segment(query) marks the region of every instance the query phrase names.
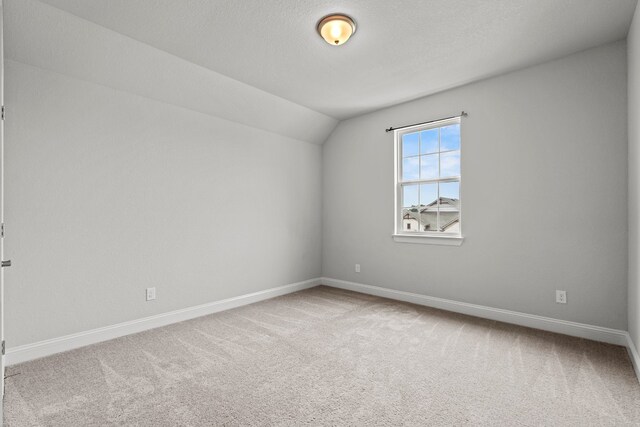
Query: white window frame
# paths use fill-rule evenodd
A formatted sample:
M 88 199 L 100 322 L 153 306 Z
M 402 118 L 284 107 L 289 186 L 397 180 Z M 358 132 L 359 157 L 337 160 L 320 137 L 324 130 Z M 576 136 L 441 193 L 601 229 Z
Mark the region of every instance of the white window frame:
M 402 136 L 406 134 L 456 124 L 460 124 L 460 158 L 462 163 L 462 126 L 460 117 L 453 118 L 435 121 L 427 124 L 417 125 L 394 130 L 394 229 L 393 238 L 396 242 L 405 243 L 415 243 L 460 246 L 464 239 L 462 232 L 462 164 L 459 176 L 433 179 L 423 179 L 402 181 Z M 402 229 L 403 185 L 426 183 L 439 183 L 441 182 L 459 182 L 460 193 L 459 198 L 459 224 L 460 232 L 424 231 L 414 231 L 407 233 Z

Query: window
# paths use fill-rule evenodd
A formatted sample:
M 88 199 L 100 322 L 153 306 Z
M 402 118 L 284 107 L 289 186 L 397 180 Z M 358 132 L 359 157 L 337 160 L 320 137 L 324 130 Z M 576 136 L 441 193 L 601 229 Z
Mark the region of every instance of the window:
M 409 241 L 413 243 L 440 243 L 441 238 L 448 238 L 449 242 L 444 244 L 461 244 L 461 208 L 460 187 L 461 177 L 460 160 L 461 156 L 460 117 L 402 129 L 395 130 L 396 176 L 395 237 L 397 241 Z

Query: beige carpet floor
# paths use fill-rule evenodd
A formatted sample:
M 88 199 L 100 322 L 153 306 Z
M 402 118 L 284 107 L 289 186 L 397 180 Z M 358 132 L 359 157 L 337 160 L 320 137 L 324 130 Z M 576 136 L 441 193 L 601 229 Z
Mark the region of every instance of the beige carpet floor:
M 8 371 L 5 404 L 5 423 L 10 426 L 97 426 L 120 425 L 155 426 L 266 425 L 481 425 L 536 426 L 640 425 L 640 387 L 624 348 L 446 312 L 326 287 L 319 287 L 271 300 L 126 337 L 11 367 Z

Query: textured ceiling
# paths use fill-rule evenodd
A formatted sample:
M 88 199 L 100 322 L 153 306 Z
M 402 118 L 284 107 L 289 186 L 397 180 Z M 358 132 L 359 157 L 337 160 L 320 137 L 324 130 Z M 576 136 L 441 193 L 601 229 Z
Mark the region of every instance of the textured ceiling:
M 341 119 L 357 115 L 490 76 L 559 57 L 625 37 L 637 0 L 364 0 L 338 1 L 262 0 L 40 0 L 58 8 L 232 78 L 317 111 Z M 358 23 L 358 31 L 347 44 L 338 48 L 327 45 L 314 31 L 318 18 L 332 12 L 343 12 L 351 15 Z
M 86 81 L 190 110 L 301 141 L 322 144 L 337 124 L 337 120 L 313 110 L 208 69 L 56 8 L 35 0 L 4 0 L 4 50 L 6 61 L 13 61 L 50 71 L 78 80 Z M 7 84 L 11 85 L 14 74 L 6 75 Z

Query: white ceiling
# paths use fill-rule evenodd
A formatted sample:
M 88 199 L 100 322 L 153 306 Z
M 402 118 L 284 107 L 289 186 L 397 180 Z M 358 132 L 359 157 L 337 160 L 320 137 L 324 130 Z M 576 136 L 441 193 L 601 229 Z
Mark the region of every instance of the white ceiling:
M 340 2 L 335 0 L 241 0 L 40 0 L 46 3 L 214 71 L 335 118 L 343 119 L 501 73 L 559 57 L 625 37 L 637 0 L 356 0 Z M 333 11 L 350 14 L 358 24 L 357 32 L 345 46 L 337 47 L 328 46 L 315 32 L 316 21 Z

